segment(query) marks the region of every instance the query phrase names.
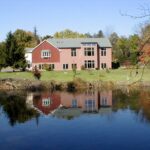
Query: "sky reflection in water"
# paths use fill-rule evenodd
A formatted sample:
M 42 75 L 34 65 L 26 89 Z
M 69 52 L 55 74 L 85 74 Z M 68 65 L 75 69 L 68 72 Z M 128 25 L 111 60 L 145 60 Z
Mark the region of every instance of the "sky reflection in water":
M 144 90 L 134 90 L 128 91 L 124 90 L 102 91 L 94 91 L 90 90 L 80 93 L 55 92 L 27 93 L 0 92 L 0 149 L 12 149 L 16 150 L 29 149 L 54 149 L 58 150 L 67 149 L 109 149 L 150 149 L 150 143 L 150 91 L 148 88 Z

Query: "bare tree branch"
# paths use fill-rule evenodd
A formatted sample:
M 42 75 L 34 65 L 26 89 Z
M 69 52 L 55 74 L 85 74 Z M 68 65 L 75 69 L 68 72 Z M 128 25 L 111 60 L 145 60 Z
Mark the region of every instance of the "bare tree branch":
M 134 19 L 146 18 L 149 17 L 150 19 L 150 9 L 148 5 L 145 6 L 141 5 L 140 4 L 139 11 L 140 9 L 140 14 L 134 15 L 128 13 L 122 12 L 120 10 L 120 14 L 123 16 L 127 16 L 130 17 Z

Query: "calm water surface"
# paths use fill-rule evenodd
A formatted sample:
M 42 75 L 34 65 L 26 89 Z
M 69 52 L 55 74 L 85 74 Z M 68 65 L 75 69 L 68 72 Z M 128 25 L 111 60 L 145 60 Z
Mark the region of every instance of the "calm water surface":
M 89 150 L 98 150 L 150 150 L 150 89 L 130 90 L 125 89 L 123 90 L 94 91 L 90 90 L 80 93 L 54 92 L 36 92 L 32 93 L 14 92 L 11 91 L 7 92 L 0 92 L 0 150 L 5 150 L 9 149 L 14 150 L 25 150 L 29 149 L 38 150 Z

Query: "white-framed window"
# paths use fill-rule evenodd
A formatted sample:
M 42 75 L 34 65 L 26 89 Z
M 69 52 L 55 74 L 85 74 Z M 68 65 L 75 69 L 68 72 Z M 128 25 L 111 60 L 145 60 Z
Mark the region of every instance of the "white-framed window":
M 93 60 L 85 60 L 85 65 L 84 63 L 85 67 L 86 68 L 95 68 L 95 61 Z
M 94 111 L 95 109 L 95 100 L 87 99 L 89 100 L 85 100 L 85 107 L 86 111 Z
M 84 48 L 84 55 L 87 56 L 94 56 L 94 48 L 92 47 L 86 47 L 88 48 Z
M 103 69 L 107 68 L 107 67 L 106 63 L 101 63 L 101 68 Z
M 44 107 L 51 105 L 52 102 L 50 98 L 43 98 L 42 101 L 42 106 L 46 106 Z
M 72 69 L 77 69 L 77 64 L 72 64 Z
M 101 97 L 101 104 L 100 102 L 101 106 L 107 106 L 107 97 Z
M 63 68 L 64 70 L 68 69 L 68 64 L 63 64 Z
M 106 48 L 102 47 L 104 48 L 101 48 L 101 56 L 106 56 Z
M 41 58 L 47 58 L 51 57 L 51 51 L 49 50 L 42 50 L 41 53 Z
M 72 48 L 71 51 L 71 56 L 76 56 L 76 48 Z

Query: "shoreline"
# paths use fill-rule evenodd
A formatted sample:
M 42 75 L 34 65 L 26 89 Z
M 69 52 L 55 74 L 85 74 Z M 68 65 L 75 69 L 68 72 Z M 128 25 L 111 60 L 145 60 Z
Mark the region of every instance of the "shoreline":
M 79 78 L 75 78 L 74 80 L 66 82 L 54 81 L 55 80 L 49 81 L 32 80 L 26 79 L 20 79 L 7 78 L 3 79 L 0 79 L 0 90 L 18 90 L 37 91 L 50 90 L 71 91 L 77 91 L 89 89 L 95 89 L 93 90 L 100 89 L 109 89 L 129 87 L 150 87 L 150 82 L 144 82 L 146 81 L 140 82 L 138 82 L 133 84 L 128 82 L 122 81 L 115 82 L 109 81 L 98 81 L 88 82 L 83 80 Z

